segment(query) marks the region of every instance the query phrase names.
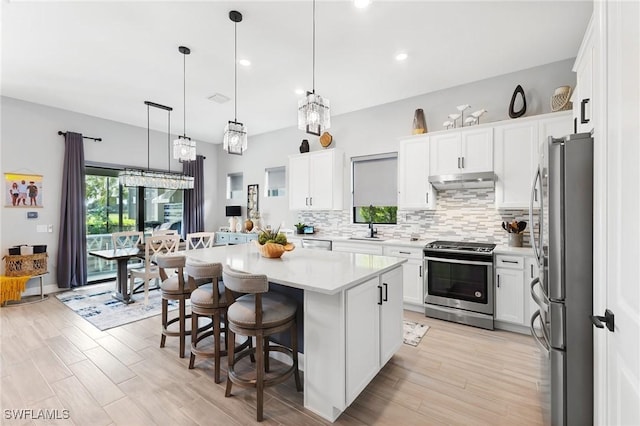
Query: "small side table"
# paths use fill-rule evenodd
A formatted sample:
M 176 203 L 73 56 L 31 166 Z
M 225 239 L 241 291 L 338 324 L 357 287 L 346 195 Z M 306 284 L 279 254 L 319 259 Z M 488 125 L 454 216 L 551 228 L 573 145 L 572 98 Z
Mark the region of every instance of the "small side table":
M 44 294 L 43 289 L 43 277 L 50 272 L 46 272 L 38 275 L 31 276 L 29 281 L 32 279 L 39 278 L 40 295 L 35 295 L 25 296 L 18 300 L 9 300 L 5 301 L 2 305 L 3 307 L 8 306 L 14 306 L 18 305 L 34 303 L 43 301 L 48 299 L 48 295 Z

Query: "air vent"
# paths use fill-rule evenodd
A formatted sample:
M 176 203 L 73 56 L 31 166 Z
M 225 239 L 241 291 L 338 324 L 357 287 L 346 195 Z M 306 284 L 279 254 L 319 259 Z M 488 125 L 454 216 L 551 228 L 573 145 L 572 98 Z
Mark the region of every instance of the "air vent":
M 208 100 L 221 104 L 228 102 L 230 99 L 230 98 L 224 95 L 219 93 L 216 93 L 209 97 L 208 96 Z

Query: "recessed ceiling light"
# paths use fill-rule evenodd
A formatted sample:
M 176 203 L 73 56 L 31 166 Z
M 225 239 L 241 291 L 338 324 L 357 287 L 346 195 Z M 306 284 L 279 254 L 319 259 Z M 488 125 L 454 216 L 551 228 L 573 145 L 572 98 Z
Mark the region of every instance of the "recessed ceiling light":
M 249 60 L 245 59 L 241 59 L 237 62 L 241 65 L 246 67 L 251 65 L 251 62 Z
M 227 96 L 219 93 L 215 93 L 215 94 L 208 97 L 207 99 L 214 102 L 221 104 L 226 102 L 230 100 L 231 99 Z
M 354 0 L 354 6 L 358 8 L 365 8 L 369 6 L 371 4 L 371 0 Z
M 407 59 L 408 58 L 408 54 L 403 52 L 396 55 L 395 58 L 398 61 L 403 61 Z
M 299 88 L 295 90 L 295 94 L 298 95 L 302 95 L 306 92 L 302 89 Z

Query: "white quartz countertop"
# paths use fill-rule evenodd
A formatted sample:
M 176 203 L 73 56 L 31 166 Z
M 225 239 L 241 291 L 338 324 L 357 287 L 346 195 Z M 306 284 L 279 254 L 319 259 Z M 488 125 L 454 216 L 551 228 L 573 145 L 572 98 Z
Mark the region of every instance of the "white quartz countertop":
M 281 258 L 274 259 L 262 257 L 255 244 L 239 244 L 186 251 L 182 252 L 188 259 L 200 261 L 221 263 L 235 269 L 246 273 L 265 274 L 271 282 L 299 289 L 327 294 L 335 294 L 354 286 L 395 268 L 407 261 L 406 259 L 384 256 L 304 249 L 297 246 L 293 251 L 285 252 Z
M 492 253 L 497 254 L 517 255 L 526 256 L 534 256 L 533 247 L 512 247 L 504 245 L 497 245 Z

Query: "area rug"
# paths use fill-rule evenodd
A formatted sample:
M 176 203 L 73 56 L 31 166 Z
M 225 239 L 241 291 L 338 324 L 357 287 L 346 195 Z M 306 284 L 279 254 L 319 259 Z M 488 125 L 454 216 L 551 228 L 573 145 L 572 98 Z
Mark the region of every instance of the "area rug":
M 67 307 L 102 331 L 122 325 L 161 314 L 161 293 L 158 289 L 149 291 L 149 305 L 144 305 L 144 293 L 138 293 L 133 296 L 135 303 L 127 305 L 111 297 L 115 287 L 115 282 L 93 285 L 57 294 L 56 297 Z M 169 310 L 175 310 L 178 306 L 177 302 L 169 300 Z
M 414 322 L 407 321 L 403 321 L 403 343 L 413 346 L 417 346 L 420 342 L 428 330 L 429 326 L 422 324 Z

